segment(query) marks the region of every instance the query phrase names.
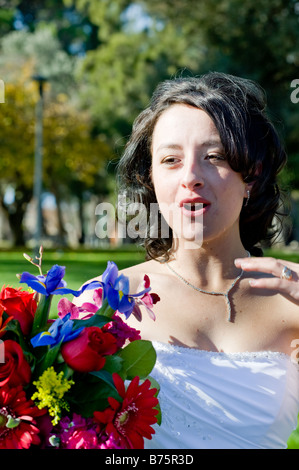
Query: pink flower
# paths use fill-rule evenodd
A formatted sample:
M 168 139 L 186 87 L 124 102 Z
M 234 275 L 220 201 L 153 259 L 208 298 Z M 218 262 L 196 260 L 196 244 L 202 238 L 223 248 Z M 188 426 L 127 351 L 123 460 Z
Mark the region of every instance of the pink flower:
M 62 298 L 58 303 L 57 308 L 58 306 L 58 314 L 60 318 L 62 318 L 69 313 L 71 314 L 70 319 L 82 319 L 82 318 L 86 319 L 88 318 L 98 311 L 102 304 L 102 288 L 94 290 L 93 299 L 94 303 L 87 302 L 82 304 L 81 306 L 77 306 L 70 301 L 66 298 Z
M 87 318 L 95 313 L 98 309 L 95 305 L 90 303 L 86 303 L 82 304 L 83 305 L 79 307 L 74 304 L 67 299 L 66 298 L 62 298 L 58 303 L 58 315 L 61 319 L 62 318 L 69 313 L 71 314 L 70 319 L 78 319 Z M 81 315 L 84 314 L 86 315 Z
M 74 413 L 71 417 L 63 417 L 55 429 L 56 432 L 51 436 L 50 441 L 57 443 L 57 447 L 64 449 L 122 449 L 121 440 L 112 434 L 107 434 L 105 429 L 101 429 L 101 426 L 91 418 L 85 418 L 80 415 Z
M 73 433 L 67 444 L 66 448 L 71 449 L 93 449 L 97 448 L 97 443 L 98 441 L 96 432 L 92 429 L 81 429 L 73 432 Z
M 133 313 L 137 320 L 141 321 L 142 317 L 141 309 L 140 309 L 139 305 L 144 306 L 149 316 L 152 320 L 153 320 L 157 319 L 152 309 L 153 305 L 157 303 L 160 299 L 160 297 L 156 294 L 147 292 L 141 298 L 137 298 L 135 299 L 135 303 L 132 314 Z M 141 286 L 139 286 L 138 290 L 141 290 L 143 288 L 148 288 L 150 285 L 150 281 L 149 277 L 145 274 L 143 282 Z
M 97 433 L 98 427 L 90 417 L 86 419 L 79 415 L 73 414 L 72 421 L 69 417 L 65 417 L 61 419 L 59 424 L 57 427 L 57 433 L 54 435 L 60 439 L 60 448 L 67 449 L 94 449 L 98 448 L 98 437 Z
M 107 435 L 108 434 L 103 434 L 101 437 L 102 442 L 100 442 L 98 447 L 101 449 L 123 449 L 122 444 L 121 446 L 121 441 L 120 439 L 115 437 L 113 434 Z

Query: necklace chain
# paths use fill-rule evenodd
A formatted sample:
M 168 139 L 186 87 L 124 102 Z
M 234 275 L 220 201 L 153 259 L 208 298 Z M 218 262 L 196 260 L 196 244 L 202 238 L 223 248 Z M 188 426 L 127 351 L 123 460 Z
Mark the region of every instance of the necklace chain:
M 170 263 L 165 263 L 168 268 L 169 269 L 183 282 L 188 286 L 201 293 L 211 295 L 221 296 L 225 297 L 226 302 L 228 307 L 228 320 L 230 323 L 231 319 L 231 315 L 232 311 L 231 304 L 229 297 L 230 292 L 242 276 L 244 271 L 242 269 L 240 273 L 237 277 L 236 277 L 226 292 L 222 292 L 208 291 L 193 285 L 193 284 L 188 281 L 173 269 L 169 264 Z M 248 256 L 250 256 L 251 255 L 247 252 Z

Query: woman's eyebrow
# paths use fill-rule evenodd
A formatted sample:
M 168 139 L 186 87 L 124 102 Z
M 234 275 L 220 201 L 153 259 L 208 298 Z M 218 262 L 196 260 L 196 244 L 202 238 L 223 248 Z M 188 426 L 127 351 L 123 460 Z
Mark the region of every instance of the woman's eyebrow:
M 212 147 L 216 146 L 223 147 L 223 145 L 220 139 L 211 139 L 213 140 L 208 140 L 203 142 L 198 145 L 198 147 Z M 179 144 L 171 143 L 163 143 L 159 145 L 156 151 L 162 150 L 165 149 L 170 149 L 179 150 L 183 147 Z
M 216 138 L 217 139 L 214 139 L 202 142 L 200 145 L 200 146 L 205 147 L 220 146 L 222 147 L 223 145 L 220 139 Z
M 158 146 L 157 151 L 164 149 L 181 149 L 182 147 L 181 145 L 172 143 L 163 143 Z

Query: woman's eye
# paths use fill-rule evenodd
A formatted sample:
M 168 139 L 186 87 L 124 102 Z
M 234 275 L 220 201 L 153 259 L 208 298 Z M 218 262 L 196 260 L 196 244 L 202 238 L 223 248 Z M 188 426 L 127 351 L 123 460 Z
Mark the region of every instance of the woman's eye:
M 224 156 L 225 155 L 217 154 L 211 154 L 207 155 L 207 157 L 208 160 L 220 161 L 224 161 L 226 160 Z
M 170 165 L 175 164 L 179 162 L 179 158 L 172 156 L 168 156 L 170 157 L 165 157 L 161 162 L 161 163 Z

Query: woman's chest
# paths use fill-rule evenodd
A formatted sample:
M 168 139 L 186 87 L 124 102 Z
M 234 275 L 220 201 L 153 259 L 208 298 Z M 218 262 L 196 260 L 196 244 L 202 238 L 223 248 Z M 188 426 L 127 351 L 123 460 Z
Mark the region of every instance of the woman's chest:
M 151 324 L 145 326 L 149 339 L 203 349 L 218 351 L 252 351 L 268 349 L 290 353 L 290 344 L 294 338 L 293 325 L 289 322 L 287 313 L 281 309 L 279 296 L 268 296 L 254 295 L 241 287 L 238 291 L 234 292 L 229 296 L 204 294 L 200 292 L 194 292 L 186 288 L 173 290 L 167 295 L 159 294 L 161 299 L 155 309 L 156 321 Z

